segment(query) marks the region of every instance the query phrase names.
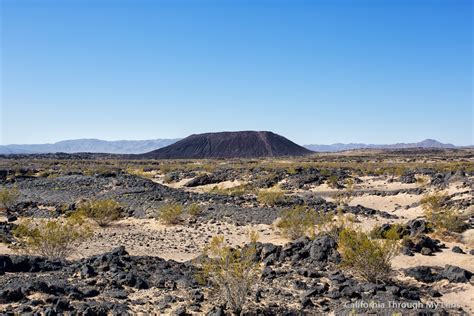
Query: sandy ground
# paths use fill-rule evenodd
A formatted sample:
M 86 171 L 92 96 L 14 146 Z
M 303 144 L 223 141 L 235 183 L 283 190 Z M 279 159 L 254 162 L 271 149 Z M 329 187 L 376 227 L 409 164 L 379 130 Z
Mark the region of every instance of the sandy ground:
M 393 212 L 400 209 L 420 201 L 422 196 L 410 194 L 403 193 L 391 196 L 379 196 L 371 195 L 355 196 L 349 204 L 354 206 L 359 204 L 369 208 L 376 209 L 382 211 Z
M 220 183 L 204 185 L 200 186 L 187 188 L 185 184 L 195 178 L 185 178 L 177 182 L 167 183 L 163 182 L 164 176 L 157 176 L 151 181 L 173 188 L 179 188 L 190 192 L 203 193 L 208 192 L 215 187 L 219 189 L 227 189 L 245 184 L 247 182 L 241 180 L 227 181 L 220 182 Z
M 178 261 L 186 261 L 199 256 L 212 237 L 218 235 L 223 235 L 228 243 L 233 246 L 242 245 L 248 242 L 248 231 L 253 230 L 259 233 L 259 241 L 282 245 L 289 242 L 275 231 L 271 225 L 238 226 L 222 222 L 212 222 L 200 224 L 191 224 L 171 226 L 166 226 L 154 219 L 145 219 L 127 218 L 114 223 L 108 227 L 103 228 L 97 227 L 93 238 L 85 244 L 78 246 L 78 251 L 72 259 L 94 255 L 108 251 L 123 244 L 131 255 L 142 255 L 157 256 Z M 362 205 L 367 207 L 392 213 L 400 217 L 396 220 L 377 217 L 370 218 L 358 217 L 357 225 L 367 231 L 386 222 L 402 222 L 422 216 L 424 211 L 417 205 L 423 195 L 401 193 L 384 197 L 366 194 L 354 197 L 349 205 Z M 463 234 L 463 243 L 444 242 L 449 247 L 432 256 L 424 256 L 417 254 L 412 257 L 400 255 L 393 260 L 393 266 L 399 273 L 401 279 L 406 279 L 411 282 L 417 282 L 413 279 L 402 276 L 401 271 L 406 268 L 422 265 L 438 266 L 443 267 L 447 264 L 455 265 L 474 272 L 474 256 L 467 254 L 457 254 L 452 252 L 451 248 L 456 245 L 461 247 L 466 252 L 474 248 L 474 230 L 469 230 Z M 458 304 L 474 315 L 474 284 L 451 284 L 441 281 L 431 285 L 443 293 L 442 302 Z M 389 183 L 384 179 L 373 177 L 363 177 L 364 183 L 356 185 L 355 190 L 373 190 L 388 191 L 412 188 L 416 188 L 418 184 Z M 340 190 L 333 189 L 324 184 L 319 186 L 312 187 L 310 191 L 329 200 Z M 459 183 L 454 183 L 448 189 L 449 194 L 469 191 Z M 243 184 L 243 181 L 225 181 L 216 186 L 221 189 L 229 188 Z M 211 184 L 194 188 L 185 189 L 197 192 L 208 192 L 217 184 Z M 0 254 L 10 254 L 15 253 L 6 245 L 0 243 Z M 184 179 L 176 183 L 164 184 L 171 187 L 180 188 L 191 179 Z M 162 178 L 158 177 L 153 180 L 162 184 Z M 470 197 L 471 193 L 466 192 L 460 197 Z M 5 217 L 0 216 L 0 221 L 6 221 Z
M 388 182 L 387 179 L 380 177 L 369 177 L 367 176 L 358 178 L 364 182 L 355 185 L 355 190 L 360 190 L 365 189 L 385 191 L 390 191 L 404 189 L 416 188 L 420 186 L 419 184 L 415 183 L 403 183 L 396 181 L 392 182 Z
M 465 254 L 461 254 L 455 253 L 451 250 L 453 246 L 458 246 L 466 252 L 467 252 L 471 249 L 464 244 L 457 243 L 443 242 L 449 248 L 445 249 L 442 249 L 442 252 L 438 252 L 431 256 L 426 256 L 419 254 L 415 254 L 414 256 L 410 256 L 400 255 L 393 259 L 393 264 L 394 268 L 399 269 L 416 266 L 422 265 L 426 265 L 443 267 L 447 264 L 455 265 L 470 271 L 474 271 L 474 256 L 467 253 Z
M 127 218 L 104 228 L 98 228 L 91 240 L 78 248 L 78 254 L 75 258 L 88 256 L 108 251 L 123 244 L 131 255 L 142 255 L 157 256 L 182 262 L 195 258 L 202 253 L 202 249 L 206 246 L 213 236 L 222 235 L 229 244 L 233 246 L 243 245 L 249 241 L 247 233 L 251 230 L 258 232 L 260 241 L 281 245 L 289 241 L 276 234 L 271 225 L 238 226 L 220 222 L 200 224 L 167 226 L 154 219 L 143 219 Z

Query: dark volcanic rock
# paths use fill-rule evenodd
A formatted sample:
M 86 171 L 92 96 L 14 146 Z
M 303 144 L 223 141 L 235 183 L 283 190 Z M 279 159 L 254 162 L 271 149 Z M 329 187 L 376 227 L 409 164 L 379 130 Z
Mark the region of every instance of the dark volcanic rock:
M 403 242 L 403 246 L 408 250 L 412 252 L 420 253 L 424 255 L 430 255 L 441 250 L 444 246 L 438 239 L 433 239 L 426 235 L 420 235 L 412 239 L 408 239 Z
M 294 156 L 300 156 L 313 153 L 310 150 L 298 145 L 283 137 L 270 132 L 243 131 L 241 132 L 228 132 L 197 134 L 192 135 L 169 146 L 144 154 L 135 156 L 139 158 L 158 159 L 174 159 L 185 158 L 189 159 L 212 158 L 240 158 L 263 157 Z
M 0 222 L 0 243 L 11 243 L 15 240 L 14 239 L 12 232 L 15 229 L 16 225 L 12 223 L 6 222 Z
M 210 174 L 204 174 L 197 177 L 191 180 L 184 185 L 187 187 L 194 187 L 204 185 L 217 183 L 222 182 L 227 180 L 227 175 L 224 171 L 219 173 L 215 174 L 208 175 Z
M 61 314 L 65 311 L 74 311 L 78 314 L 93 315 L 108 315 L 110 311 L 116 311 L 120 314 L 126 314 L 127 306 L 118 304 L 115 300 L 126 300 L 132 291 L 153 287 L 172 290 L 178 285 L 188 289 L 193 289 L 199 287 L 194 277 L 195 269 L 190 265 L 166 260 L 156 257 L 139 257 L 129 256 L 124 247 L 119 247 L 110 252 L 73 262 L 56 262 L 41 258 L 26 256 L 0 256 L 0 281 L 0 303 L 9 303 L 21 301 L 23 306 L 31 306 L 42 313 L 49 314 L 48 308 L 53 312 Z M 40 306 L 26 297 L 33 293 L 43 293 L 49 295 L 44 305 Z M 202 299 L 199 293 L 195 292 L 196 301 Z M 99 301 L 95 301 L 96 297 L 100 297 Z
M 405 274 L 414 278 L 419 281 L 427 283 L 438 281 L 442 279 L 446 279 L 453 283 L 464 283 L 469 282 L 471 277 L 472 277 L 472 273 L 469 271 L 456 266 L 446 265 L 444 269 L 439 267 L 423 266 L 419 266 L 405 269 Z
M 414 278 L 419 281 L 429 283 L 437 281 L 441 279 L 439 275 L 441 271 L 441 269 L 436 267 L 424 266 L 419 266 L 415 267 L 409 268 L 405 270 L 405 274 Z
M 447 264 L 441 274 L 442 277 L 447 279 L 451 282 L 458 283 L 464 283 L 469 282 L 470 278 L 472 277 L 472 273 L 471 272 L 456 266 L 448 265 Z
M 462 254 L 466 253 L 460 248 L 461 247 L 456 246 L 452 247 L 452 252 Z

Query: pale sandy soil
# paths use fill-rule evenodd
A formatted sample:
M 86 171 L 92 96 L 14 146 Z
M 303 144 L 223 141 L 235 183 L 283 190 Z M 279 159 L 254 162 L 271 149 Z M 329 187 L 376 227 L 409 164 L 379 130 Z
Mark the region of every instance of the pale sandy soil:
M 185 178 L 177 182 L 167 183 L 163 182 L 164 176 L 158 176 L 154 178 L 153 177 L 152 181 L 172 188 L 178 188 L 190 192 L 204 193 L 209 191 L 216 187 L 219 189 L 227 189 L 245 184 L 245 181 L 236 180 L 232 181 L 225 181 L 218 183 L 205 185 L 194 187 L 188 188 L 184 185 L 195 178 Z
M 474 314 L 474 285 L 472 283 L 451 283 L 447 280 L 442 280 L 428 284 L 429 288 L 439 291 L 443 295 L 433 300 L 428 298 L 422 299 L 423 304 L 428 304 L 433 301 L 438 303 L 439 308 L 444 308 L 451 311 L 453 315 L 467 315 L 465 314 L 459 314 L 458 309 L 460 307 L 469 315 Z M 397 278 L 404 283 L 414 285 L 418 287 L 426 287 L 427 284 L 417 281 L 413 278 L 406 276 L 400 271 Z
M 398 209 L 403 208 L 417 202 L 421 201 L 421 195 L 415 195 L 411 194 L 401 193 L 401 194 L 390 196 L 381 196 L 369 195 L 357 196 L 353 198 L 349 205 L 355 206 L 359 204 L 366 207 L 382 211 L 392 212 Z
M 379 177 L 372 177 L 367 176 L 358 178 L 364 182 L 355 185 L 355 190 L 365 189 L 385 191 L 390 191 L 403 189 L 407 189 L 416 188 L 420 185 L 416 183 L 406 184 L 408 183 L 403 183 L 396 181 L 392 182 L 388 182 L 387 179 Z
M 400 255 L 393 259 L 393 267 L 401 273 L 403 269 L 422 265 L 443 267 L 448 264 L 458 266 L 472 272 L 474 269 L 474 261 L 473 256 L 468 253 L 464 254 L 452 253 L 452 246 L 460 246 L 466 253 L 472 248 L 468 246 L 460 243 L 444 242 L 448 248 L 436 253 L 432 256 L 424 256 L 420 254 L 416 254 L 413 256 L 408 256 Z M 429 286 L 439 291 L 444 295 L 439 299 L 446 304 L 457 304 L 472 315 L 474 312 L 474 287 L 473 282 L 461 284 L 451 283 L 445 279 L 434 283 Z M 408 280 L 419 285 L 424 284 L 408 277 L 400 277 L 400 279 Z
M 320 196 L 327 199 L 329 201 L 331 201 L 333 196 L 337 193 L 342 191 L 340 190 L 329 187 L 326 183 L 324 183 L 318 186 L 310 186 L 310 187 L 309 191 L 313 193 L 317 196 Z M 303 192 L 305 191 L 300 191 Z
M 228 243 L 233 246 L 243 245 L 249 241 L 248 236 L 249 230 L 258 231 L 260 242 L 269 242 L 280 245 L 289 241 L 275 234 L 270 225 L 238 226 L 226 223 L 210 223 L 188 226 L 181 225 L 169 226 L 164 225 L 154 219 L 143 219 L 127 218 L 104 228 L 100 228 L 96 231 L 92 240 L 79 247 L 77 257 L 84 257 L 105 252 L 123 244 L 131 255 L 142 255 L 157 256 L 167 259 L 183 262 L 194 258 L 201 254 L 203 249 L 213 236 L 223 235 Z
M 439 298 L 444 304 L 449 305 L 453 304 L 458 305 L 471 315 L 474 315 L 474 287 L 471 282 L 471 284 L 451 284 L 447 281 L 441 281 L 433 286 L 438 289 L 440 293 L 444 293 L 442 297 Z
M 187 183 L 194 178 L 185 178 L 177 182 L 169 183 L 162 182 L 164 177 L 160 177 L 162 178 L 156 178 L 152 179 L 152 181 L 172 188 L 183 188 L 186 183 Z
M 474 271 L 474 256 L 468 254 L 460 254 L 452 252 L 451 248 L 454 246 L 458 246 L 466 252 L 470 251 L 470 248 L 460 243 L 442 242 L 449 248 L 445 249 L 442 249 L 442 252 L 438 252 L 431 256 L 426 256 L 419 254 L 415 254 L 414 256 L 410 256 L 400 255 L 393 259 L 393 267 L 399 269 L 403 268 L 416 266 L 421 265 L 426 265 L 443 267 L 447 264 L 455 265 L 470 271 Z

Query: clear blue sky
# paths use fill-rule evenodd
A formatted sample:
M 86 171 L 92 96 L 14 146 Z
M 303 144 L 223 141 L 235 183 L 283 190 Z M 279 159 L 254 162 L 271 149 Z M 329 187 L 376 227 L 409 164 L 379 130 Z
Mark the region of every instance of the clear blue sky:
M 385 143 L 418 141 L 429 137 L 460 145 L 473 144 L 473 2 L 469 0 L 421 0 L 233 1 L 175 0 L 171 1 L 119 0 L 1 0 L 1 143 L 38 143 L 77 138 L 127 139 L 174 138 L 201 132 L 231 130 L 272 130 L 301 144 L 345 142 Z

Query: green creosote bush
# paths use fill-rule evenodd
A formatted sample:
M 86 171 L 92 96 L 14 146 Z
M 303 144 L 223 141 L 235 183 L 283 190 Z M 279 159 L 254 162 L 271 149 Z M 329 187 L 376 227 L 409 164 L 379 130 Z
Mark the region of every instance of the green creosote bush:
M 217 236 L 213 237 L 209 245 L 204 250 L 204 254 L 201 265 L 201 273 L 196 276 L 201 283 L 210 282 L 214 287 L 221 300 L 228 306 L 235 315 L 240 315 L 251 293 L 251 289 L 257 284 L 261 274 L 260 262 L 255 259 L 256 247 L 256 243 L 258 239 L 258 234 L 254 232 L 250 232 L 250 236 L 251 242 L 242 248 L 234 249 L 226 244 L 223 236 Z
M 436 191 L 430 194 L 425 194 L 421 201 L 421 204 L 424 214 L 428 221 L 438 233 L 449 232 L 454 232 L 458 233 L 463 231 L 464 226 L 465 226 L 461 218 L 461 214 L 452 207 L 449 207 L 447 204 L 449 197 L 447 193 L 442 191 Z
M 112 222 L 119 219 L 121 216 L 121 204 L 111 199 L 104 199 L 102 200 L 97 200 L 87 201 L 80 204 L 77 211 L 75 215 L 81 215 L 91 219 L 97 223 L 100 227 L 107 226 Z
M 405 226 L 401 224 L 392 224 L 389 230 L 383 231 L 381 230 L 382 226 L 380 225 L 375 226 L 369 233 L 369 237 L 375 239 L 384 239 L 399 240 L 403 238 L 407 235 L 409 234 L 409 232 Z
M 376 283 L 388 280 L 392 273 L 392 268 L 391 261 L 399 252 L 400 248 L 397 240 L 387 239 L 371 239 L 368 234 L 359 230 L 351 228 L 345 228 L 340 233 L 338 243 L 338 250 L 342 258 L 342 266 L 352 271 L 364 279 L 369 282 Z
M 266 189 L 268 190 L 261 189 L 263 190 L 259 190 L 257 197 L 257 201 L 262 204 L 269 206 L 274 206 L 283 201 L 285 197 L 283 191 L 276 189 Z
M 183 220 L 182 216 L 184 215 L 184 208 L 182 204 L 178 203 L 171 203 L 161 206 L 158 210 L 156 216 L 156 218 L 166 224 L 170 225 L 174 225 L 179 223 Z
M 43 219 L 38 221 L 24 220 L 14 229 L 13 233 L 19 242 L 19 249 L 28 252 L 53 259 L 64 259 L 71 255 L 77 248 L 78 244 L 85 241 L 92 236 L 92 229 L 84 222 L 69 218 Z
M 20 194 L 19 190 L 15 187 L 11 189 L 9 189 L 5 187 L 5 188 L 1 189 L 0 192 L 0 205 L 8 210 L 11 210 L 14 205 L 15 205 L 19 198 Z
M 314 238 L 317 230 L 321 232 L 326 229 L 329 229 L 329 224 L 332 220 L 333 214 L 311 209 L 304 205 L 298 205 L 291 208 L 283 210 L 277 223 L 276 224 L 276 228 L 286 237 L 294 240 L 304 236 L 309 236 Z
M 202 211 L 202 207 L 199 204 L 195 203 L 191 203 L 186 209 L 187 212 L 190 216 L 195 217 L 200 215 Z

